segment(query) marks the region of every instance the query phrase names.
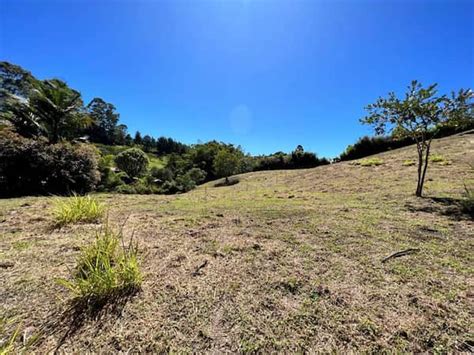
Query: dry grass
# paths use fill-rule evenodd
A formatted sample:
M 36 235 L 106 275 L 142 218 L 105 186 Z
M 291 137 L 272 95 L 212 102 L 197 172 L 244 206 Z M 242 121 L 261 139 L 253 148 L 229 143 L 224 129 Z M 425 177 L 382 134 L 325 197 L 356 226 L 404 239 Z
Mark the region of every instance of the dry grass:
M 414 352 L 454 352 L 473 350 L 472 310 L 474 278 L 474 228 L 472 217 L 463 212 L 460 203 L 464 189 L 474 178 L 470 165 L 474 154 L 474 137 L 466 135 L 434 141 L 432 150 L 451 161 L 451 165 L 432 164 L 429 168 L 425 199 L 413 198 L 416 182 L 416 166 L 403 166 L 403 162 L 415 158 L 416 150 L 410 147 L 377 155 L 385 164 L 369 168 L 343 163 L 306 170 L 261 172 L 240 175 L 237 185 L 215 188 L 211 182 L 187 194 L 172 196 L 99 195 L 99 201 L 108 206 L 111 224 L 119 225 L 128 217 L 124 233 L 134 232 L 143 254 L 143 291 L 124 306 L 119 317 L 108 315 L 84 322 L 79 331 L 72 333 L 44 326 L 46 320 L 59 318 L 69 301 L 69 293 L 53 281 L 57 277 L 67 277 L 82 247 L 91 241 L 100 226 L 89 224 L 70 225 L 51 232 L 49 227 L 52 216 L 45 212 L 51 200 L 47 198 L 27 198 L 0 201 L 0 262 L 11 262 L 13 266 L 0 269 L 0 317 L 14 318 L 39 339 L 31 350 L 41 353 L 59 348 L 64 352 L 227 352 L 272 351 L 373 352 L 377 351 Z M 380 263 L 385 256 L 409 248 L 417 248 L 420 252 Z

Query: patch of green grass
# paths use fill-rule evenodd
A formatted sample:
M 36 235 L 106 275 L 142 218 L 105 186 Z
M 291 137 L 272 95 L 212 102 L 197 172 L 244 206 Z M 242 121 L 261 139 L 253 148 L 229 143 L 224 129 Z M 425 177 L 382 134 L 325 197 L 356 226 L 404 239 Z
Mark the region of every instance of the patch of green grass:
M 14 243 L 13 244 L 13 248 L 16 250 L 21 251 L 26 250 L 30 248 L 32 244 L 31 242 L 23 241 L 18 241 Z
M 405 166 L 414 166 L 416 164 L 414 160 L 405 160 L 402 165 Z
M 434 154 L 430 156 L 429 160 L 433 163 L 438 163 L 441 165 L 450 165 L 451 163 L 451 161 L 450 161 L 443 156 L 438 154 Z
M 72 291 L 78 301 L 83 302 L 88 305 L 101 305 L 121 294 L 125 294 L 139 289 L 142 281 L 142 276 L 139 265 L 137 245 L 133 245 L 132 240 L 126 247 L 121 233 L 114 233 L 106 224 L 103 229 L 97 234 L 94 242 L 83 249 L 77 261 L 77 264 L 70 280 L 62 279 L 58 280 L 59 283 Z
M 364 167 L 378 166 L 384 164 L 384 162 L 382 159 L 374 157 L 375 158 L 368 158 L 359 160 L 352 163 L 352 165 L 356 165 Z
M 54 218 L 57 226 L 61 226 L 72 223 L 80 222 L 91 222 L 98 221 L 104 214 L 104 207 L 94 198 L 90 196 L 79 196 L 75 195 L 65 200 L 59 199 L 55 202 L 54 211 Z

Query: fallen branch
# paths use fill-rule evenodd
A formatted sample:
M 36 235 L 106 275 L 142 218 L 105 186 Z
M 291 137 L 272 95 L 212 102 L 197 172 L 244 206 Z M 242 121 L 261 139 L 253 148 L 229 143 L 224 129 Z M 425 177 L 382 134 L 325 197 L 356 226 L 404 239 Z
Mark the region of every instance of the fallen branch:
M 407 255 L 415 253 L 420 251 L 420 249 L 415 248 L 411 248 L 401 251 L 397 252 L 383 259 L 381 262 L 384 263 L 390 260 L 391 259 L 396 258 Z
M 192 274 L 192 276 L 196 276 L 200 275 L 200 270 L 207 266 L 208 262 L 208 260 L 205 260 L 201 265 L 196 268 L 196 269 Z

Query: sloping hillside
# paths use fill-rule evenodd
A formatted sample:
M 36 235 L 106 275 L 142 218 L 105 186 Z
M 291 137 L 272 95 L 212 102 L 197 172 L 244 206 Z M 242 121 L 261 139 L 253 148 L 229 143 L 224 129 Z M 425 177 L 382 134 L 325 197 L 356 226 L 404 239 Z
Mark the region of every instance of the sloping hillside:
M 249 173 L 241 176 L 238 185 L 217 188 L 211 182 L 187 194 L 171 196 L 98 195 L 109 207 L 109 223 L 115 226 L 125 223 L 125 236 L 134 236 L 140 245 L 144 278 L 143 290 L 134 297 L 91 319 L 71 316 L 67 306 L 71 295 L 54 281 L 59 277 L 67 277 L 81 246 L 92 239 L 99 224 L 82 224 L 53 229 L 51 219 L 51 197 L 0 200 L 0 317 L 15 320 L 4 328 L 4 337 L 19 326 L 22 336 L 17 338 L 17 348 L 24 337 L 31 350 L 42 352 L 58 348 L 65 352 L 167 351 L 202 352 L 271 351 L 378 351 L 382 349 L 400 351 L 468 351 L 473 349 L 474 225 L 472 218 L 462 210 L 460 203 L 465 185 L 474 185 L 474 134 L 440 139 L 432 144 L 437 157 L 430 167 L 426 184 L 426 198 L 418 199 L 413 196 L 416 185 L 416 167 L 409 161 L 415 158 L 415 148 L 410 147 L 378 155 L 380 166 L 363 166 L 348 162 L 304 170 Z M 417 252 L 381 263 L 386 256 L 411 248 Z

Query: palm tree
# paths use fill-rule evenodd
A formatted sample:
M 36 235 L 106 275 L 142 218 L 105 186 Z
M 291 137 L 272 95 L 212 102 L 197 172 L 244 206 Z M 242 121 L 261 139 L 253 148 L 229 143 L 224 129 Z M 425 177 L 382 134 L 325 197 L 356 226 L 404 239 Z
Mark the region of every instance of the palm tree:
M 42 127 L 39 119 L 30 108 L 28 100 L 22 97 L 11 94 L 4 91 L 0 93 L 0 121 L 3 121 L 8 127 L 8 123 L 14 126 L 16 132 L 23 136 L 30 138 L 39 136 L 44 134 L 44 128 Z
M 68 87 L 66 83 L 56 79 L 41 81 L 34 90 L 29 100 L 29 106 L 33 114 L 38 117 L 40 123 L 47 135 L 50 143 L 57 143 L 61 137 L 70 137 L 76 132 L 78 128 L 86 127 L 90 123 L 90 119 L 85 113 L 83 106 L 83 102 L 80 93 Z

